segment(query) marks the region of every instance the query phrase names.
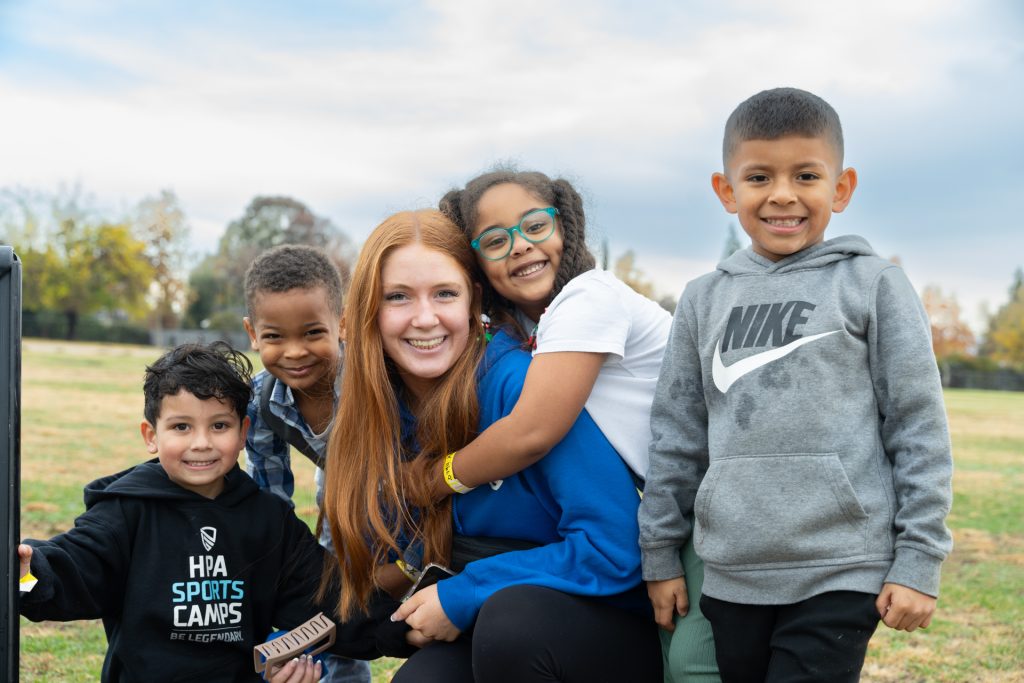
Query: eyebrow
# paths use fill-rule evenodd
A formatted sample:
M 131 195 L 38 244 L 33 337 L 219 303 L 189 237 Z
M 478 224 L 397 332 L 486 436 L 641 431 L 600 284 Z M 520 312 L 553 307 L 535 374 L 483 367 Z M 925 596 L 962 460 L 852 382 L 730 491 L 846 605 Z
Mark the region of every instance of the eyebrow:
M 393 290 L 397 289 L 402 290 L 409 290 L 414 288 L 412 286 L 401 282 L 396 283 L 382 282 L 382 288 L 386 290 Z M 436 283 L 430 286 L 432 289 L 439 288 L 452 288 L 457 289 L 465 287 L 465 283 L 451 282 L 446 282 L 442 283 Z
M 272 330 L 276 330 L 281 329 L 286 326 L 280 325 L 264 324 L 260 324 L 260 331 Z M 328 323 L 324 321 L 317 320 L 300 324 L 304 327 L 311 327 L 315 326 L 324 325 Z
M 752 170 L 765 169 L 774 169 L 778 167 L 777 165 L 762 161 L 754 161 L 741 165 L 738 170 L 741 173 L 747 173 Z M 828 163 L 822 160 L 807 160 L 793 164 L 788 167 L 797 168 L 817 167 L 826 168 L 830 167 Z
M 541 210 L 546 207 L 535 207 L 526 210 L 520 214 L 519 219 L 519 223 L 527 215 L 535 211 Z M 495 228 L 506 228 L 506 226 L 502 226 L 498 224 L 496 224 L 483 228 L 485 229 L 480 230 L 479 234 Z

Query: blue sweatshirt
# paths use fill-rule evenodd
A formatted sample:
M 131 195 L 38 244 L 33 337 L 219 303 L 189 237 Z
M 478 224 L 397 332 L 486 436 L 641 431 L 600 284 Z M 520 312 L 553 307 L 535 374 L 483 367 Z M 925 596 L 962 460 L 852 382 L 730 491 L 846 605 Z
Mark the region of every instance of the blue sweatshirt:
M 571 594 L 593 596 L 616 596 L 615 603 L 639 611 L 649 608 L 644 595 L 637 589 L 641 582 L 637 514 L 639 497 L 626 466 L 585 410 L 565 438 L 537 463 L 518 474 L 456 497 L 452 505 L 455 534 L 516 538 L 544 544 L 532 549 L 509 552 L 470 563 L 461 573 L 438 584 L 440 603 L 452 623 L 463 631 L 472 625 L 482 604 L 494 593 L 509 586 L 525 584 L 547 587 Z M 512 411 L 519 397 L 531 357 L 508 335 L 500 331 L 488 345 L 478 389 L 481 430 Z

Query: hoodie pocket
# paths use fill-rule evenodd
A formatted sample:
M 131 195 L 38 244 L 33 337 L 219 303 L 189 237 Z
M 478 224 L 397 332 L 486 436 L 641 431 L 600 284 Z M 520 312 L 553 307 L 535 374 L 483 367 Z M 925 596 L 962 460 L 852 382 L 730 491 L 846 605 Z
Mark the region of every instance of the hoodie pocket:
M 770 454 L 721 458 L 712 462 L 695 499 L 695 548 L 706 562 L 741 567 L 783 563 L 806 564 L 862 555 L 866 552 L 867 515 L 857 498 L 837 454 Z

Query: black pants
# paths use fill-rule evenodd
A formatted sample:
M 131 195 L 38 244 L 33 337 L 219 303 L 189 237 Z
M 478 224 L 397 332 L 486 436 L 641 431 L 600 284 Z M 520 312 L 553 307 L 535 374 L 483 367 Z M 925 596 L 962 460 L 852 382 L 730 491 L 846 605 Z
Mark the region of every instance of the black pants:
M 749 605 L 726 602 L 702 595 L 699 606 L 712 626 L 720 675 L 724 683 L 801 682 L 826 681 L 830 682 L 858 681 L 869 641 L 880 619 L 875 603 L 876 595 L 847 591 L 835 591 L 821 594 L 795 604 L 783 605 Z
M 393 678 L 393 683 L 466 683 L 599 682 L 662 683 L 662 658 L 656 624 L 652 618 L 627 612 L 590 598 L 570 595 L 552 589 L 523 585 L 507 588 L 493 595 L 482 607 L 473 630 L 452 643 L 434 642 L 413 655 Z

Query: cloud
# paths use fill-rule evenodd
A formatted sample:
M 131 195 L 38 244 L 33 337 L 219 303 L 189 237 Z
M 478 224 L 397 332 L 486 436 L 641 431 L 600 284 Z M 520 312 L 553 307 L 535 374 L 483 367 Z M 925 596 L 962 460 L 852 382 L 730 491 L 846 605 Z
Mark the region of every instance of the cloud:
M 293 194 L 360 239 L 390 210 L 434 201 L 441 192 L 502 158 L 572 177 L 584 188 L 596 237 L 607 237 L 615 250 L 636 249 L 640 266 L 675 291 L 690 263 L 713 264 L 720 253 L 729 221 L 708 190 L 708 175 L 718 167 L 721 127 L 737 102 L 762 88 L 794 84 L 820 93 L 837 106 L 847 130 L 848 156 L 864 177 L 851 211 L 835 222 L 838 230 L 862 232 L 926 277 L 963 271 L 969 296 L 997 300 L 1024 246 L 1006 220 L 1022 187 L 1012 169 L 1021 152 L 1022 96 L 1006 86 L 1022 76 L 1022 15 L 1013 3 L 937 1 L 830 3 L 730 1 L 695 8 L 675 2 L 560 2 L 476 3 L 442 0 L 419 3 L 214 3 L 181 5 L 52 1 L 7 6 L 0 60 L 0 99 L 5 105 L 5 126 L 0 131 L 0 183 L 51 187 L 72 180 L 114 203 L 131 202 L 169 186 L 177 192 L 192 220 L 197 247 L 211 249 L 223 228 L 257 194 Z M 998 275 L 985 289 L 970 275 L 978 268 Z M 972 234 L 980 231 L 997 236 L 995 250 Z

